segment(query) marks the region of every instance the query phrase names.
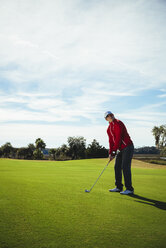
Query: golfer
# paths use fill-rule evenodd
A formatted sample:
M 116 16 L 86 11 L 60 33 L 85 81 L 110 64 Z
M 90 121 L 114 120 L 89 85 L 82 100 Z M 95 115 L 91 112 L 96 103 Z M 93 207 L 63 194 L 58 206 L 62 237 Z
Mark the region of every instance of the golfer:
M 111 192 L 119 192 L 124 195 L 133 194 L 134 192 L 134 188 L 132 187 L 131 170 L 131 162 L 133 155 L 134 150 L 134 146 L 132 141 L 123 122 L 115 118 L 113 113 L 111 111 L 107 111 L 104 116 L 107 121 L 109 122 L 109 126 L 108 127 L 107 132 L 109 139 L 109 157 L 111 161 L 115 156 L 115 168 L 114 166 L 115 172 L 115 183 L 116 187 L 113 189 L 108 190 Z M 124 179 L 126 190 L 123 191 L 122 176 L 122 170 L 123 172 Z

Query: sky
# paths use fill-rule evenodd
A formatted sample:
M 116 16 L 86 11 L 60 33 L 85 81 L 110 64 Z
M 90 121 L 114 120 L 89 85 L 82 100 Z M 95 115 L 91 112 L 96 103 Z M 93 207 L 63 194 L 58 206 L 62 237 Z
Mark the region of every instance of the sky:
M 0 131 L 0 146 L 9 141 L 14 147 L 22 147 L 34 142 L 39 137 L 43 139 L 48 148 L 57 147 L 66 144 L 68 136 L 83 136 L 88 146 L 94 138 L 102 145 L 108 148 L 108 139 L 106 131 L 108 124 L 104 118 L 104 113 L 109 110 L 114 113 L 116 118 L 123 121 L 136 147 L 145 146 L 153 146 L 155 142 L 151 131 L 153 127 L 166 124 L 166 9 L 166 0 L 160 0 L 57 0 L 0 0 Z

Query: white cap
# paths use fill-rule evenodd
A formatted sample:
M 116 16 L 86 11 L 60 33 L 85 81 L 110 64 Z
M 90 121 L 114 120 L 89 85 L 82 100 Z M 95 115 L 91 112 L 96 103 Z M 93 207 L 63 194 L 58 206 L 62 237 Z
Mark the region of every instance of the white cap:
M 105 118 L 109 115 L 114 113 L 110 112 L 112 111 L 107 111 L 106 113 L 105 111 L 104 118 Z

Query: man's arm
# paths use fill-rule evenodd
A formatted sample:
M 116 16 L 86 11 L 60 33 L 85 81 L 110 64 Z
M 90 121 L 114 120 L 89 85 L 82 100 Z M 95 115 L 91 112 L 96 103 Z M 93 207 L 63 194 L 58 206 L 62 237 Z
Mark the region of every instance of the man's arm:
M 113 145 L 113 140 L 111 135 L 109 134 L 111 133 L 108 134 L 109 138 L 109 157 L 112 152 L 114 150 L 112 149 Z
M 120 145 L 122 141 L 122 128 L 120 124 L 118 123 L 117 122 L 114 128 L 116 129 L 114 129 L 115 133 L 115 137 L 114 146 L 112 147 L 112 151 L 116 152 L 120 147 Z

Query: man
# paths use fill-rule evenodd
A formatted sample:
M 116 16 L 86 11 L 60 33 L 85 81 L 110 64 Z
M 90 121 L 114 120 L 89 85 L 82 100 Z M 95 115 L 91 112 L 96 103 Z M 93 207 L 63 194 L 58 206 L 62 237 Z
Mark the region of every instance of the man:
M 134 150 L 134 146 L 125 126 L 121 121 L 116 119 L 111 111 L 107 111 L 104 116 L 107 121 L 109 122 L 109 126 L 108 127 L 107 132 L 109 139 L 109 157 L 111 161 L 116 155 L 114 170 L 115 168 L 115 182 L 116 188 L 108 190 L 111 192 L 119 192 L 124 195 L 133 194 L 134 192 L 134 188 L 132 187 L 131 172 L 131 162 L 133 155 Z M 126 189 L 127 190 L 123 191 L 122 176 L 122 170 L 123 172 L 124 180 Z

